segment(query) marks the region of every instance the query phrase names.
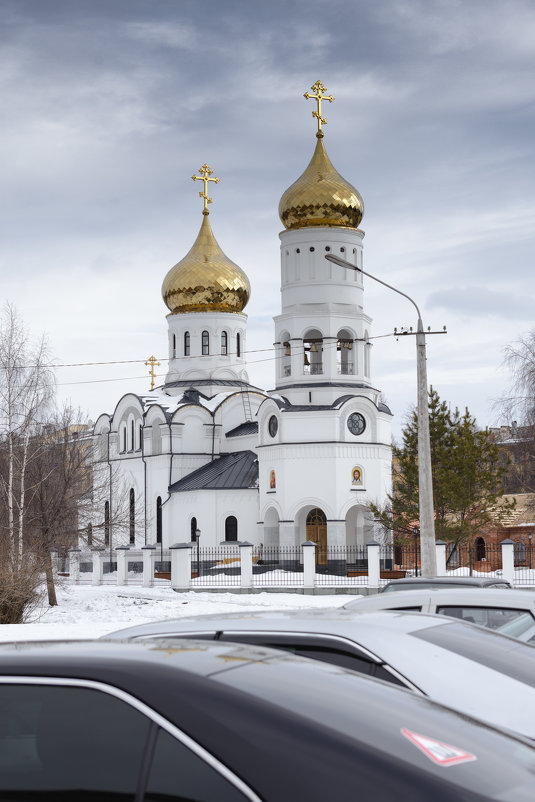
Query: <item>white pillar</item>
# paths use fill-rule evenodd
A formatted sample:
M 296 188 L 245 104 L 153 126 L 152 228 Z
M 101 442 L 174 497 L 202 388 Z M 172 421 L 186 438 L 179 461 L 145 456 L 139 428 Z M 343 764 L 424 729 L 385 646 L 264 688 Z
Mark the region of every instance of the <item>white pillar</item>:
M 143 570 L 143 587 L 152 587 L 154 584 L 154 574 L 156 551 L 156 545 L 148 545 L 143 547 L 142 548 Z
M 117 585 L 122 586 L 127 584 L 128 564 L 128 556 L 129 546 L 120 546 L 116 548 L 117 564 Z
M 58 571 L 58 549 L 54 547 L 50 549 L 50 551 L 52 568 L 52 572 L 55 580 L 57 579 Z
M 436 547 L 436 558 L 437 576 L 447 576 L 446 563 L 446 542 L 441 540 L 437 540 L 435 545 Z
M 81 550 L 78 548 L 69 549 L 69 578 L 71 584 L 78 584 L 80 580 L 80 554 Z
M 304 584 L 304 588 L 312 588 L 315 586 L 316 564 L 316 543 L 311 541 L 307 541 L 302 544 L 303 562 Z
M 92 552 L 92 585 L 101 585 L 103 577 L 103 549 L 93 549 Z
M 179 590 L 189 590 L 191 587 L 191 557 L 192 543 L 181 543 L 170 546 L 171 564 L 171 588 Z
M 368 588 L 379 588 L 380 584 L 380 544 L 375 541 L 371 541 L 366 544 L 367 548 L 368 566 Z
M 252 543 L 245 541 L 240 543 L 240 560 L 241 582 L 241 587 L 249 588 L 252 587 L 253 581 L 252 559 L 253 545 Z
M 502 571 L 503 579 L 508 581 L 514 584 L 515 575 L 514 568 L 514 541 L 507 539 L 501 542 L 502 558 Z

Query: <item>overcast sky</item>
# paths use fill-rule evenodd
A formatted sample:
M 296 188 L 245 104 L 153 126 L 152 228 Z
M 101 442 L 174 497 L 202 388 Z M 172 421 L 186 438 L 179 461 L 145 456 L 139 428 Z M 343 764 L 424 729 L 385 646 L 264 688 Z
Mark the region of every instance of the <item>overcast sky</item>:
M 207 161 L 222 181 L 212 192 L 211 223 L 222 249 L 248 273 L 253 291 L 248 311 L 248 350 L 269 349 L 275 336 L 272 318 L 280 309 L 279 198 L 305 168 L 315 147 L 315 124 L 303 95 L 318 78 L 337 99 L 326 107 L 325 146 L 334 166 L 364 196 L 365 268 L 416 299 L 426 327 L 449 330 L 428 339 L 428 378 L 444 400 L 470 410 L 482 426 L 498 421 L 492 405 L 508 380 L 501 349 L 533 326 L 535 227 L 535 5 L 531 1 L 459 0 L 328 0 L 1 0 L 2 178 L 4 189 L 0 220 L 1 296 L 14 303 L 34 335 L 45 331 L 58 364 L 167 358 L 167 325 L 160 287 L 167 272 L 190 248 L 201 222 L 199 188 L 190 177 Z M 112 410 L 123 393 L 148 390 L 145 365 L 132 364 L 57 369 L 59 394 L 95 417 Z M 414 338 L 379 337 L 372 351 L 373 378 L 395 414 L 394 431 L 398 431 L 416 395 Z M 412 306 L 402 298 L 367 279 L 364 307 L 374 320 L 372 333 L 379 336 L 416 323 Z M 250 353 L 251 381 L 270 390 L 274 385 L 274 366 L 269 352 Z

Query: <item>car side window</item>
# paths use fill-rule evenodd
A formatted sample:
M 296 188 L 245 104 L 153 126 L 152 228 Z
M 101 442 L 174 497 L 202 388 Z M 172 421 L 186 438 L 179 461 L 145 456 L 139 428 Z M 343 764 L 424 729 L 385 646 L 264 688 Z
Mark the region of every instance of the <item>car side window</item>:
M 442 605 L 437 607 L 437 613 L 448 616 L 462 619 L 469 622 L 492 629 L 497 629 L 512 621 L 524 613 L 524 610 L 495 607 L 483 607 L 464 605 Z
M 57 797 L 75 799 L 81 797 L 88 800 L 117 798 L 134 801 L 151 721 L 124 701 L 100 691 L 88 688 L 26 684 L 0 684 L 0 788 L 17 799 Z
M 196 802 L 244 802 L 247 798 L 233 784 L 188 748 L 161 728 L 158 734 L 151 768 L 144 797 L 145 802 L 183 802 L 188 799 Z

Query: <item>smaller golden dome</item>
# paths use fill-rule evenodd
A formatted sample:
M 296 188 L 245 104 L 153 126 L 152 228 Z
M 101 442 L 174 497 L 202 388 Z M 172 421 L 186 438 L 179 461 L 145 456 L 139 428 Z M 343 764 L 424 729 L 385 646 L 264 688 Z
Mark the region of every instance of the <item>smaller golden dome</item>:
M 358 191 L 335 170 L 326 152 L 323 142 L 323 135 L 320 131 L 317 135 L 317 143 L 312 159 L 304 172 L 284 193 L 279 204 L 279 217 L 287 230 L 318 226 L 358 228 L 364 212 L 364 202 Z
M 213 234 L 208 218 L 208 212 L 205 210 L 199 234 L 188 254 L 169 271 L 162 284 L 162 295 L 165 303 L 173 314 L 192 312 L 242 312 L 250 297 L 250 287 L 248 279 L 243 271 L 223 253 Z

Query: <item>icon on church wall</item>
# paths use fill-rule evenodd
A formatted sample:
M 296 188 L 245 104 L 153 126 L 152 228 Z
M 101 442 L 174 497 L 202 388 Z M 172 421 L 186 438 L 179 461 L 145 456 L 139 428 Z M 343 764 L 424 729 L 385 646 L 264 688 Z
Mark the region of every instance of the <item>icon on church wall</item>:
M 276 478 L 275 471 L 271 469 L 270 474 L 270 489 L 276 489 Z
M 361 467 L 357 466 L 352 469 L 352 486 L 362 486 L 363 482 L 363 471 Z

